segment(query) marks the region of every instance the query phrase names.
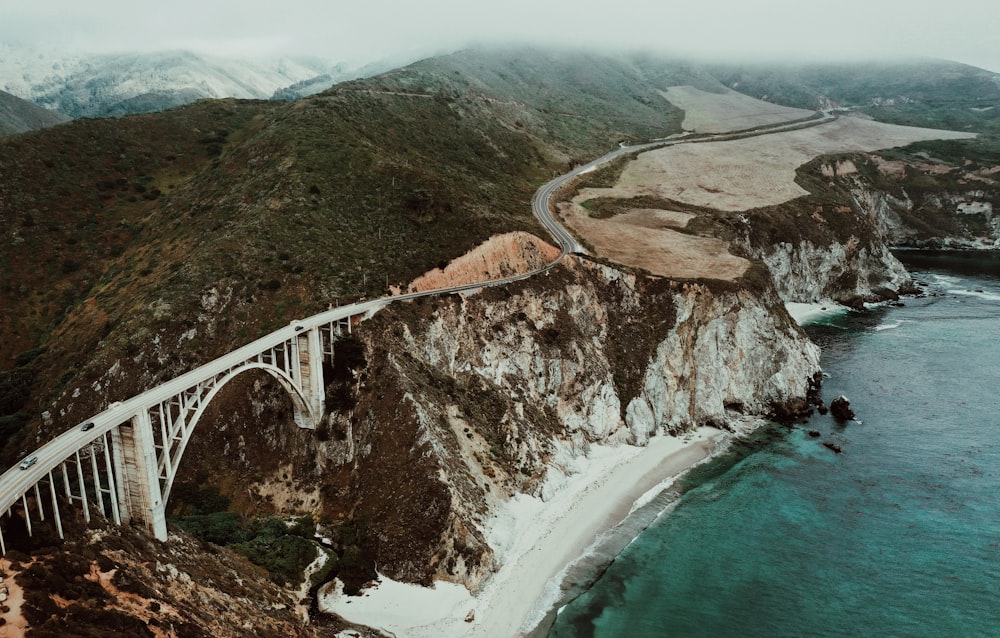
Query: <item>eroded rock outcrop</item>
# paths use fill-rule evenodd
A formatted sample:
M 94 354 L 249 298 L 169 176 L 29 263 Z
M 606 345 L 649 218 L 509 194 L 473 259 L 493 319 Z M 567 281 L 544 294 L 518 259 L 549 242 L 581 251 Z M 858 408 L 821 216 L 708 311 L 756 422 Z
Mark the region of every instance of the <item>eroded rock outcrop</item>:
M 863 246 L 856 237 L 845 243 L 834 243 L 824 246 L 815 244 L 809 240 L 802 240 L 797 243 L 780 242 L 760 251 L 759 256 L 771 271 L 775 285 L 784 300 L 800 302 L 815 302 L 825 299 L 832 299 L 848 305 L 857 305 L 861 302 L 894 298 L 900 293 L 913 288 L 912 279 L 903 266 L 890 252 L 887 243 L 873 242 Z
M 413 292 L 443 288 L 469 283 L 503 278 L 526 273 L 540 268 L 555 260 L 560 254 L 559 249 L 526 232 L 518 231 L 494 236 L 484 243 L 440 268 L 430 271 L 410 283 L 406 292 Z
M 830 412 L 834 418 L 840 421 L 849 421 L 854 419 L 855 415 L 852 409 L 851 409 L 849 400 L 845 396 L 841 395 L 831 401 L 830 406 Z
M 797 181 L 809 189 L 810 195 L 788 203 L 746 212 L 734 220 L 726 220 L 723 232 L 745 253 L 766 263 L 778 292 L 785 301 L 811 302 L 829 298 L 854 307 L 866 302 L 892 299 L 913 289 L 912 280 L 888 246 L 992 248 L 1000 243 L 1000 219 L 994 215 L 995 204 L 1000 203 L 994 173 L 974 163 L 959 167 L 932 162 L 888 160 L 874 153 L 859 153 L 845 157 L 820 158 L 799 168 Z

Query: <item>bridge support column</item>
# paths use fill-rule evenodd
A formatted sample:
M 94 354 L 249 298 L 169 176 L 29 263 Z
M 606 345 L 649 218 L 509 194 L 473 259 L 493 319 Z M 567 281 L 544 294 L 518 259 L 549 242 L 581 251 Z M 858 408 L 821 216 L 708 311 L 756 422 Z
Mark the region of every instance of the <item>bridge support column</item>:
M 148 411 L 143 409 L 129 421 L 121 425 L 113 431 L 112 440 L 115 469 L 119 479 L 117 487 L 121 520 L 140 523 L 146 531 L 162 542 L 167 540 L 165 507 L 160 490 L 157 461 L 151 420 Z
M 296 410 L 295 419 L 298 426 L 303 428 L 314 429 L 318 426 L 324 414 L 325 406 L 325 386 L 322 367 L 323 355 L 321 334 L 318 328 L 313 328 L 296 336 L 296 346 L 298 361 L 298 381 L 306 401 L 309 413 L 303 415 L 300 410 Z

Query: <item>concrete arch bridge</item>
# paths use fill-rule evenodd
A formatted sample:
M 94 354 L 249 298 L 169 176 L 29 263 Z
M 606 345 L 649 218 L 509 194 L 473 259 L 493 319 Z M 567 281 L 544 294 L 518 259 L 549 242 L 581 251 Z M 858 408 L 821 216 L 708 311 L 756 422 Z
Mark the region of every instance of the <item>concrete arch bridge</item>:
M 315 430 L 325 412 L 324 362 L 332 363 L 335 340 L 352 332 L 353 327 L 392 300 L 383 299 L 337 308 L 294 323 L 128 400 L 114 404 L 29 454 L 23 461 L 0 476 L 0 551 L 7 552 L 3 532 L 17 508 L 30 535 L 34 521 L 51 521 L 61 539 L 64 535 L 59 502 L 79 507 L 87 523 L 96 512 L 118 524 L 130 523 L 139 525 L 159 540 L 167 540 L 166 505 L 182 456 L 205 409 L 227 383 L 246 371 L 261 370 L 273 376 L 290 396 L 297 426 Z

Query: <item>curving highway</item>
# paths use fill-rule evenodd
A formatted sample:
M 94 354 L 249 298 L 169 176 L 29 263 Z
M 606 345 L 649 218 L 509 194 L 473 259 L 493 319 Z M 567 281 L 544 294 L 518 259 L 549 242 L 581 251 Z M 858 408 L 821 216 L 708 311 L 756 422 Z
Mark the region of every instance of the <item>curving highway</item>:
M 342 306 L 292 323 L 236 350 L 123 402 L 116 403 L 65 432 L 24 457 L 38 460 L 25 470 L 16 465 L 0 475 L 0 514 L 7 512 L 17 501 L 34 489 L 37 498 L 39 482 L 47 478 L 52 489 L 52 471 L 90 445 L 107 450 L 107 435 L 136 415 L 183 393 L 189 389 L 238 368 L 253 357 L 278 347 L 292 339 L 303 329 L 312 329 L 357 316 L 370 316 L 390 303 L 426 296 L 462 292 L 489 286 L 497 286 L 528 278 L 553 268 L 567 254 L 584 252 L 575 239 L 551 214 L 551 198 L 564 185 L 576 178 L 624 155 L 677 144 L 730 140 L 814 126 L 834 120 L 838 116 L 824 111 L 809 120 L 799 120 L 732 133 L 701 135 L 686 134 L 630 146 L 623 146 L 550 181 L 537 190 L 532 201 L 532 213 L 551 234 L 561 249 L 561 255 L 551 263 L 533 271 L 505 278 L 389 297 Z M 94 423 L 87 430 L 83 430 L 84 423 Z

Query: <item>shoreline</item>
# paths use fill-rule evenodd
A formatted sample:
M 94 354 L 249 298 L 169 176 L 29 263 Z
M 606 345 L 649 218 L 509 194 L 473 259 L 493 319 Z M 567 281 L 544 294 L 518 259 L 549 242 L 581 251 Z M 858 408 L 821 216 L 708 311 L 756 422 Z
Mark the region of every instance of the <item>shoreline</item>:
M 529 636 L 554 615 L 564 598 L 563 581 L 569 569 L 593 554 L 619 525 L 669 487 L 681 474 L 716 454 L 730 435 L 720 430 L 704 426 L 681 437 L 655 436 L 644 447 L 593 445 L 586 456 L 573 459 L 571 473 L 563 474 L 553 467 L 545 488 L 546 500 L 522 494 L 515 495 L 491 519 L 485 530 L 499 569 L 489 577 L 474 596 L 461 585 L 439 581 L 431 588 L 396 582 L 380 575 L 378 585 L 353 598 L 340 594 L 339 580 L 323 588 L 317 595 L 320 611 L 339 615 L 350 622 L 370 626 L 402 637 Z

